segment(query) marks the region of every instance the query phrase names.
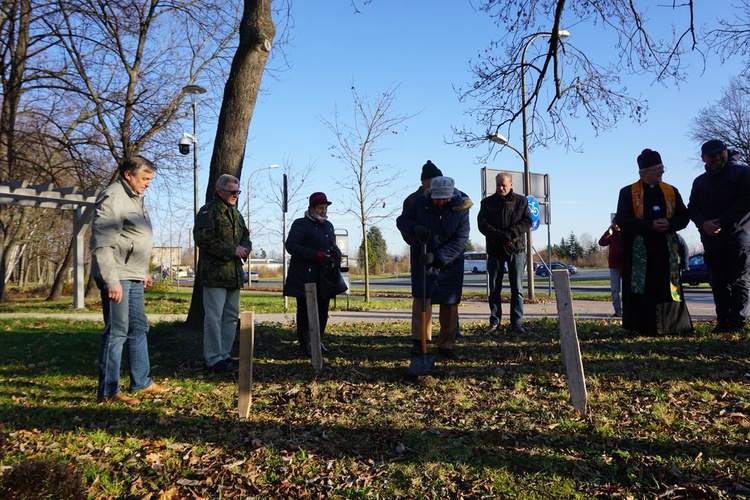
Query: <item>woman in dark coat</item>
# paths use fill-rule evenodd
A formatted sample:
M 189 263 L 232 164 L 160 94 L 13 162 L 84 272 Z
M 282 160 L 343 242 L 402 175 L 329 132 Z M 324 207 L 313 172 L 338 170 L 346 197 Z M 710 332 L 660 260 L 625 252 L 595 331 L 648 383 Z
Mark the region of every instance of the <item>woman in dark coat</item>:
M 334 227 L 327 219 L 327 209 L 331 204 L 324 193 L 316 192 L 310 196 L 308 209 L 303 216 L 293 222 L 286 240 L 285 247 L 291 257 L 290 264 L 283 292 L 285 296 L 295 297 L 297 304 L 296 318 L 300 355 L 310 357 L 309 325 L 305 289 L 305 284 L 316 283 L 318 307 L 319 329 L 322 338 L 327 324 L 330 298 L 347 290 L 344 285 L 342 290 L 338 281 L 331 281 L 340 276 L 341 252 L 336 243 Z
M 401 233 L 414 236 L 411 246 L 411 266 L 412 294 L 414 298 L 412 320 L 412 355 L 421 355 L 421 316 L 422 300 L 426 300 L 428 339 L 430 338 L 431 304 L 440 304 L 440 335 L 438 341 L 438 353 L 447 358 L 456 359 L 453 349 L 458 327 L 458 305 L 461 299 L 464 273 L 464 250 L 470 234 L 469 209 L 473 204 L 466 194 L 454 188 L 454 180 L 448 177 L 432 178 L 428 195 L 417 198 L 397 219 L 397 226 Z M 432 255 L 432 263 L 426 266 L 426 294 L 423 290 L 423 266 L 419 258 L 423 254 L 422 241 L 426 241 L 426 252 Z
M 621 229 L 623 328 L 643 334 L 672 334 L 692 331 L 693 327 L 684 297 L 680 277 L 680 251 L 677 231 L 686 227 L 689 221 L 688 211 L 678 190 L 661 180 L 664 169 L 659 153 L 646 148 L 638 158 L 640 180 L 621 189 L 618 200 L 616 220 Z

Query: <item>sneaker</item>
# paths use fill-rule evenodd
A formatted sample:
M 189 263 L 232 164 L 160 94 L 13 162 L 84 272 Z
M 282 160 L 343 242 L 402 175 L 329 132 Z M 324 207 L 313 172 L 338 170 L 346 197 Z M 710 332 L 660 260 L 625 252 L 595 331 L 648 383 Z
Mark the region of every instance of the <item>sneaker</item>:
M 108 398 L 99 398 L 98 401 L 99 404 L 112 403 L 120 403 L 124 404 L 128 406 L 136 406 L 140 404 L 140 401 L 125 394 L 121 392 L 119 392 Z
M 453 349 L 443 348 L 438 348 L 438 352 L 443 358 L 455 361 L 460 360 Z
M 422 345 L 421 340 L 413 340 L 412 342 L 412 346 L 410 350 L 410 354 L 413 356 L 420 356 L 423 354 L 422 351 Z
M 234 372 L 235 368 L 231 362 L 227 360 L 221 360 L 212 365 L 208 369 L 209 371 L 220 374 Z
M 510 329 L 516 333 L 523 335 L 527 333 L 526 329 L 520 324 L 512 324 L 510 328 Z

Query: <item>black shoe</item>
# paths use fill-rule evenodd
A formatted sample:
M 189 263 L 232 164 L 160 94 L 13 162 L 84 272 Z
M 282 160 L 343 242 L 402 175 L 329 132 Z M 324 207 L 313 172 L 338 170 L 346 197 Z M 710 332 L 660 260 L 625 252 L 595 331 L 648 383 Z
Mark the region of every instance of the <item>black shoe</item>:
M 520 324 L 515 324 L 511 325 L 511 330 L 516 333 L 523 335 L 527 333 L 526 329 Z
M 320 346 L 321 348 L 321 352 L 327 352 L 330 350 L 321 342 Z
M 309 345 L 310 344 L 303 344 L 299 346 L 299 356 L 305 358 L 310 358 L 311 356 L 311 349 Z
M 456 361 L 460 359 L 459 358 L 453 349 L 442 348 L 438 348 L 438 352 L 443 358 Z
M 235 368 L 232 362 L 228 360 L 221 360 L 207 368 L 210 371 L 218 374 L 229 373 L 235 371 Z
M 422 351 L 422 345 L 421 340 L 413 340 L 412 346 L 410 350 L 411 357 L 412 356 L 420 356 L 423 354 Z
M 617 311 L 615 312 L 614 312 L 612 316 L 617 318 L 622 317 L 622 312 L 618 311 Z
M 727 325 L 720 323 L 715 326 L 711 331 L 711 333 L 717 334 L 718 333 L 728 333 L 730 329 Z
M 490 335 L 495 335 L 499 334 L 500 327 L 497 325 L 490 324 L 489 326 L 485 327 L 482 331 L 482 333 Z

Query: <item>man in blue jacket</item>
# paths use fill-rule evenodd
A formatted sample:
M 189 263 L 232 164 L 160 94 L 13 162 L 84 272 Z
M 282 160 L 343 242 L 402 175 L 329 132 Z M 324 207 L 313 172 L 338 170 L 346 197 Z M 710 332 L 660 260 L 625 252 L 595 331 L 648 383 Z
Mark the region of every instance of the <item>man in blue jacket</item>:
M 469 209 L 473 204 L 466 194 L 456 189 L 452 178 L 440 176 L 432 179 L 426 196 L 419 197 L 396 219 L 399 231 L 413 236 L 410 255 L 413 303 L 412 320 L 412 355 L 421 355 L 422 324 L 421 319 L 422 301 L 426 302 L 428 339 L 430 334 L 432 304 L 440 304 L 439 316 L 440 330 L 438 341 L 438 353 L 448 359 L 457 359 L 454 348 L 458 327 L 458 305 L 461 299 L 464 271 L 464 250 L 470 234 Z M 430 263 L 424 266 L 420 257 L 423 253 L 422 242 L 426 242 L 426 252 L 431 255 Z M 423 275 L 426 276 L 426 290 L 423 290 Z
M 714 333 L 730 333 L 744 331 L 750 294 L 750 168 L 731 159 L 726 146 L 722 141 L 714 139 L 702 144 L 701 155 L 705 165 L 705 172 L 696 178 L 693 183 L 688 206 L 690 217 L 699 230 L 704 249 L 704 259 L 710 273 L 710 282 L 715 303 L 717 322 Z

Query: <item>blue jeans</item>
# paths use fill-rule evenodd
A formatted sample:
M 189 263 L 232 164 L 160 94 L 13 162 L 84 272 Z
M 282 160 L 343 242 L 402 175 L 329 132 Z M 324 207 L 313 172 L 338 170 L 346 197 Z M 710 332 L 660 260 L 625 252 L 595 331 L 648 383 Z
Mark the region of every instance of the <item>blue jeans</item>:
M 235 339 L 240 311 L 240 289 L 231 289 L 219 287 L 204 287 L 203 292 L 204 309 L 205 313 L 204 322 L 203 352 L 206 365 L 210 367 L 221 361 L 229 358 Z
M 614 310 L 616 314 L 622 314 L 621 297 L 622 269 L 610 268 L 611 297 Z
M 100 348 L 98 399 L 110 398 L 120 391 L 120 374 L 123 349 L 126 345 L 130 379 L 129 391 L 135 392 L 150 386 L 153 382 L 150 377 L 150 365 L 147 340 L 148 322 L 145 312 L 144 283 L 140 281 L 120 281 L 123 291 L 123 298 L 119 304 L 107 298 L 106 288 L 102 290 L 102 301 L 103 313 L 106 320 Z
M 501 301 L 502 283 L 505 272 L 504 268 L 506 261 L 508 268 L 508 276 L 511 294 L 511 300 L 510 321 L 511 325 L 521 325 L 523 317 L 523 276 L 525 264 L 525 253 L 521 252 L 505 257 L 492 256 L 488 255 L 487 269 L 489 284 L 489 291 L 488 300 L 490 308 L 490 326 L 495 327 L 500 326 L 502 315 Z

